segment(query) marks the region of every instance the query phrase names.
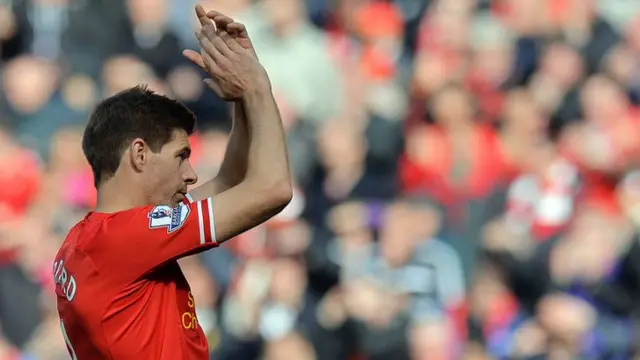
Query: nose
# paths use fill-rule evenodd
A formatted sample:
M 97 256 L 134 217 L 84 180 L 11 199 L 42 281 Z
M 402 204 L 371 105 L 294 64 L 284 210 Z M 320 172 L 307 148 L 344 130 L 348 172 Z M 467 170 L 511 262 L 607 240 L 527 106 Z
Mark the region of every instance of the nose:
M 187 185 L 193 185 L 197 183 L 198 179 L 198 177 L 195 171 L 190 163 L 188 163 L 187 168 L 183 175 L 183 179 Z

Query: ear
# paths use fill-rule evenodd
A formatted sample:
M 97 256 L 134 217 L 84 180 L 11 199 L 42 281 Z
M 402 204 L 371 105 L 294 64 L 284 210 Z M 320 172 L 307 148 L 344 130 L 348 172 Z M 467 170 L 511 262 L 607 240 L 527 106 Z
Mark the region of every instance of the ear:
M 149 153 L 150 149 L 148 145 L 144 140 L 140 138 L 135 138 L 131 143 L 129 149 L 129 155 L 132 166 L 136 172 L 141 172 L 143 167 L 149 160 Z

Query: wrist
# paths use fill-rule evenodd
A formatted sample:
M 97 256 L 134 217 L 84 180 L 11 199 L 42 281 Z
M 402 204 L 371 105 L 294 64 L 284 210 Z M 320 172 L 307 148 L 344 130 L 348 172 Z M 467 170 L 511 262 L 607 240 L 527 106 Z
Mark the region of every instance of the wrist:
M 268 75 L 265 69 L 261 65 L 259 70 L 255 71 L 257 76 L 252 77 L 250 85 L 243 96 L 243 101 L 247 98 L 258 97 L 263 96 L 266 94 L 271 95 L 271 83 Z
M 265 79 L 255 79 L 251 87 L 244 93 L 239 102 L 244 105 L 249 105 L 253 103 L 260 102 L 273 98 L 272 90 L 271 85 L 268 78 L 265 75 Z

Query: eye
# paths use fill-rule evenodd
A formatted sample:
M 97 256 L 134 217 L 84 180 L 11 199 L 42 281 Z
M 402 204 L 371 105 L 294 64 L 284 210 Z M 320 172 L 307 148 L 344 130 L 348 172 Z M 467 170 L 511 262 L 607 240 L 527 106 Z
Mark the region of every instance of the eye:
M 183 161 L 189 158 L 190 154 L 186 151 L 182 152 L 178 155 L 178 156 L 181 161 Z

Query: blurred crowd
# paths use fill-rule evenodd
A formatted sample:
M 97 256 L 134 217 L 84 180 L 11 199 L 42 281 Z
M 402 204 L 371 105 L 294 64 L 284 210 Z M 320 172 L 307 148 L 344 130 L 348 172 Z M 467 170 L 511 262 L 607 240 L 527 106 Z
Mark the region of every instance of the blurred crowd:
M 180 262 L 196 299 L 199 322 L 209 339 L 213 360 L 263 360 L 634 359 L 640 351 L 640 0 L 201 0 L 205 8 L 219 10 L 246 24 L 260 59 L 270 75 L 287 133 L 296 189 L 293 203 L 274 219 L 216 249 Z M 67 231 L 95 205 L 94 183 L 80 147 L 84 122 L 96 101 L 139 83 L 185 102 L 199 117 L 199 129 L 192 139 L 194 163 L 202 180 L 213 176 L 222 160 L 231 123 L 229 106 L 203 87 L 203 73 L 180 56 L 183 48 L 196 49 L 194 3 L 200 0 L 0 0 L 0 359 L 67 360 L 51 285 L 51 260 Z

